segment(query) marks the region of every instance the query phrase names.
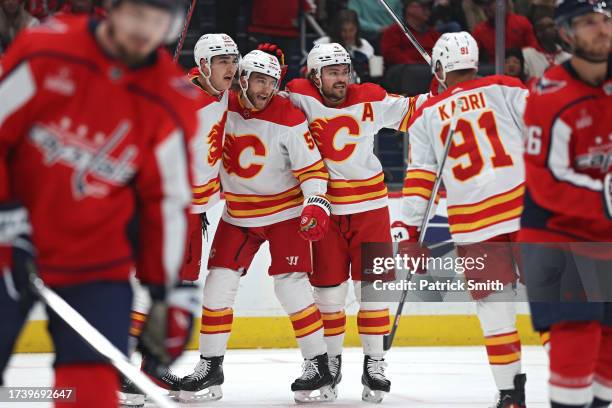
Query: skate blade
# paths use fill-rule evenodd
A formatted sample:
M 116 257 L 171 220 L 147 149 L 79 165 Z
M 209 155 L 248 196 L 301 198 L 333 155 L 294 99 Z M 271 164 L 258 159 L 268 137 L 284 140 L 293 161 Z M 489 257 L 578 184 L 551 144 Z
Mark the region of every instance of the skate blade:
M 311 390 L 295 391 L 294 395 L 294 399 L 296 403 L 302 403 L 325 402 L 332 402 L 336 399 L 336 395 L 333 390 L 331 386 L 327 385 L 322 387 L 317 390 Z
M 145 403 L 145 396 L 142 394 L 135 394 L 119 392 L 119 406 L 123 408 L 127 408 L 144 407 Z
M 178 395 L 179 402 L 186 403 L 194 402 L 211 401 L 215 401 L 221 399 L 223 395 L 222 390 L 220 385 L 215 385 L 196 392 L 181 390 Z
M 366 402 L 373 403 L 381 403 L 386 393 L 384 391 L 376 390 L 372 390 L 368 387 L 364 385 L 364 389 L 362 393 L 362 400 Z

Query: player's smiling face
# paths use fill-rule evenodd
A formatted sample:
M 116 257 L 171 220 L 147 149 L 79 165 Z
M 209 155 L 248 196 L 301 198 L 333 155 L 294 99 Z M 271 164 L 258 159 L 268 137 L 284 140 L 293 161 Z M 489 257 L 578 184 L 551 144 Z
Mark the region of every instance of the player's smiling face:
M 276 90 L 276 79 L 270 76 L 256 72 L 252 72 L 248 80 L 248 84 L 247 95 L 250 101 L 253 105 L 255 109 L 260 110 L 264 109 L 270 101 Z
M 346 97 L 350 78 L 350 67 L 346 64 L 337 64 L 323 67 L 321 71 L 321 91 L 325 98 L 329 99 L 333 103 L 342 103 Z
M 172 17 L 170 13 L 159 8 L 132 2 L 123 2 L 111 11 L 108 20 L 109 30 L 119 58 L 128 64 L 136 64 L 146 58 L 162 44 L 170 28 Z
M 610 17 L 604 14 L 598 13 L 590 13 L 582 16 L 576 17 L 572 20 L 572 25 L 574 36 L 572 44 L 577 53 L 586 56 L 595 61 L 606 61 L 612 45 L 612 21 Z
M 224 91 L 230 88 L 238 66 L 238 57 L 235 55 L 219 55 L 212 58 L 211 66 L 212 70 L 210 78 L 210 82 L 214 88 L 220 91 Z

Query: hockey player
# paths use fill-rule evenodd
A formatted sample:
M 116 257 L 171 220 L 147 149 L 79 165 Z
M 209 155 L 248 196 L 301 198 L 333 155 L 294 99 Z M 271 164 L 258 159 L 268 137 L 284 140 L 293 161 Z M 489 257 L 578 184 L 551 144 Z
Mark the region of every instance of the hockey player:
M 552 408 L 588 407 L 593 408 L 609 407 L 612 397 L 612 240 L 612 61 L 609 54 L 612 44 L 612 26 L 610 4 L 600 1 L 564 0 L 557 3 L 555 14 L 560 36 L 573 55 L 568 62 L 548 69 L 531 91 L 524 115 L 527 139 L 525 146 L 526 190 L 520 235 L 524 273 L 527 286 L 533 324 L 536 330 L 550 330 L 550 363 L 549 395 Z
M 233 318 L 233 306 L 241 275 L 245 275 L 254 256 L 265 241 L 269 241 L 272 263 L 268 272 L 273 277 L 276 296 L 291 320 L 304 359 L 304 373 L 290 386 L 298 402 L 333 399 L 321 315 L 314 301 L 307 274 L 311 269 L 310 241 L 322 239 L 328 227 L 330 203 L 325 199 L 328 174 L 310 133 L 304 115 L 286 99 L 276 95 L 281 73 L 277 58 L 255 49 L 240 61 L 239 76 L 241 92 L 230 96 L 220 177 L 226 200 L 224 212 L 213 241 L 208 266 L 210 271 L 205 281 L 200 346 L 201 357 L 193 373 L 183 378 L 179 400 L 214 400 L 222 397 L 221 385 L 224 380 L 222 366 Z M 319 389 L 319 395 L 310 395 Z
M 188 226 L 187 254 L 180 273 L 181 280 L 192 282 L 198 280 L 200 271 L 203 239 L 208 223 L 205 212 L 220 200 L 220 191 L 219 170 L 227 111 L 229 90 L 236 72 L 239 58 L 238 48 L 233 39 L 225 34 L 204 34 L 196 43 L 194 50 L 194 58 L 197 66 L 191 70 L 188 77 L 191 83 L 202 91 L 202 102 L 198 113 L 200 127 L 191 143 L 192 167 L 192 203 Z M 141 368 L 160 386 L 168 390 L 170 395 L 178 397 L 180 378 L 165 367 L 157 367 L 154 362 L 143 357 Z M 135 308 L 132 313 L 131 336 L 135 339 L 140 335 L 149 305 L 146 296 L 138 296 L 141 292 L 138 288 L 135 292 Z M 140 406 L 144 404 L 144 396 L 130 381 L 122 381 L 121 403 L 125 406 Z
M 519 225 L 524 189 L 524 172 L 522 154 L 522 115 L 528 90 L 517 80 L 503 76 L 476 78 L 478 59 L 478 47 L 472 36 L 466 32 L 444 34 L 435 44 L 432 57 L 432 72 L 447 89 L 436 96 L 429 98 L 415 113 L 409 125 L 410 154 L 403 191 L 402 218 L 408 229 L 409 242 L 418 242 L 420 228 L 442 156 L 453 115 L 458 115 L 455 132 L 443 171 L 442 178 L 447 194 L 448 219 L 451 235 L 461 257 L 489 256 L 483 274 L 478 277 L 473 270 L 466 271 L 466 278 L 472 282 L 494 280 L 502 282 L 506 287 L 498 293 L 487 291 L 472 291 L 472 297 L 476 300 L 477 312 L 483 331 L 490 364 L 499 393 L 496 408 L 525 407 L 524 389 L 525 375 L 521 374 L 520 341 L 516 330 L 513 287 L 517 280 L 510 242 L 514 241 Z M 490 247 L 472 244 L 480 242 L 494 243 Z
M 365 355 L 362 380 L 364 388 L 363 400 L 379 402 L 390 389 L 390 382 L 384 375 L 384 361 L 383 336 L 389 331 L 389 311 L 379 303 L 361 301 L 361 245 L 367 242 L 391 242 L 389 212 L 387 205 L 387 191 L 380 162 L 373 152 L 374 136 L 383 127 L 403 130 L 414 109 L 414 100 L 389 94 L 376 84 L 349 84 L 351 60 L 347 51 L 337 43 L 316 45 L 310 52 L 307 61 L 308 79 L 295 79 L 286 86 L 290 100 L 306 114 L 312 134 L 330 173 L 327 196 L 331 203 L 332 213 L 330 232 L 321 240 L 313 243 L 314 266 L 310 280 L 315 289 L 315 299 L 322 313 L 326 339 L 335 388 L 341 379 L 341 357 L 346 321 L 344 310 L 350 277 L 354 281 L 356 297 L 360 304 L 358 327 Z
M 187 232 L 187 211 L 191 196 L 186 142 L 196 133 L 199 94 L 189 85 L 161 44 L 175 40 L 184 22 L 183 4 L 174 0 L 114 0 L 107 19 L 102 21 L 81 17 L 49 20 L 46 24 L 19 37 L 1 62 L 0 79 L 0 233 L 1 251 L 0 310 L 4 320 L 0 330 L 0 368 L 4 369 L 17 336 L 34 301 L 28 289 L 26 272 L 35 264 L 43 280 L 125 354 L 128 348 L 128 332 L 132 293 L 127 277 L 135 267 L 141 280 L 149 289 L 153 303 L 149 319 L 156 324 L 146 324 L 141 337 L 141 349 L 151 358 L 167 365 L 180 354 L 188 339 L 198 294 L 195 285 L 177 285 L 179 268 L 183 259 Z M 50 310 L 49 329 L 55 348 L 55 388 L 75 387 L 76 402 L 56 402 L 56 406 L 87 407 L 117 407 L 117 371 Z M 113 106 L 105 106 L 103 101 L 112 101 Z

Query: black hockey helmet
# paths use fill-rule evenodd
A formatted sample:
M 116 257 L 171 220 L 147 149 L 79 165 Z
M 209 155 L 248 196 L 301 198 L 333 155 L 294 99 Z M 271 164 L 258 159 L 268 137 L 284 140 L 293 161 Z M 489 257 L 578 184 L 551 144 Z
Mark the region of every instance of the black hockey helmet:
M 171 43 L 177 40 L 182 31 L 186 14 L 186 0 L 112 0 L 112 5 L 113 7 L 119 4 L 123 1 L 129 1 L 148 5 L 167 10 L 173 14 L 174 18 L 166 39 L 166 43 Z
M 566 24 L 571 24 L 572 19 L 579 16 L 590 13 L 601 13 L 610 16 L 610 3 L 603 0 L 559 0 L 554 13 L 555 22 L 559 25 Z

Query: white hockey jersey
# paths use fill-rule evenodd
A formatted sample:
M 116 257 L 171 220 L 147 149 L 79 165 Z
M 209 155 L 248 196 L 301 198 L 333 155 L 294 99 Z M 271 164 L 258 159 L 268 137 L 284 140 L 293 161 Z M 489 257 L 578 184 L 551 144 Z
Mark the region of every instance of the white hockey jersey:
M 205 104 L 199 109 L 198 114 L 200 128 L 190 144 L 193 159 L 192 168 L 192 201 L 191 212 L 198 214 L 206 211 L 220 200 L 220 184 L 219 175 L 228 103 L 228 95 L 231 91 L 226 91 L 217 97 L 205 94 Z M 189 78 L 194 85 L 199 86 L 196 81 L 197 74 L 191 72 Z
M 295 79 L 287 85 L 288 98 L 303 111 L 308 119 L 310 130 L 318 146 L 330 175 L 327 196 L 332 206 L 332 213 L 337 215 L 358 213 L 385 207 L 387 203 L 387 192 L 381 163 L 374 153 L 374 137 L 381 128 L 390 128 L 404 131 L 409 120 L 415 109 L 415 99 L 389 94 L 379 86 L 371 83 L 349 85 L 347 99 L 339 108 L 325 107 L 318 89 L 305 79 Z
M 450 231 L 455 242 L 480 242 L 501 234 L 517 231 L 522 210 L 525 178 L 523 161 L 522 118 L 528 92 L 521 82 L 513 78 L 502 76 L 491 76 L 464 82 L 436 96 L 429 98 L 415 113 L 408 127 L 409 141 L 409 161 L 403 188 L 402 217 L 405 224 L 420 226 L 430 197 L 439 163 L 442 157 L 454 110 L 458 100 L 462 100 L 461 112 L 454 112 L 459 116 L 446 163 L 441 176 L 447 193 L 447 206 Z
M 258 111 L 243 107 L 238 96 L 232 93 L 230 96 L 222 163 L 220 175 L 226 201 L 223 218 L 227 222 L 237 226 L 250 227 L 265 226 L 300 216 L 304 196 L 319 195 L 325 196 L 327 188 L 328 174 L 320 154 L 310 134 L 305 116 L 286 99 L 276 95 L 265 109 Z

